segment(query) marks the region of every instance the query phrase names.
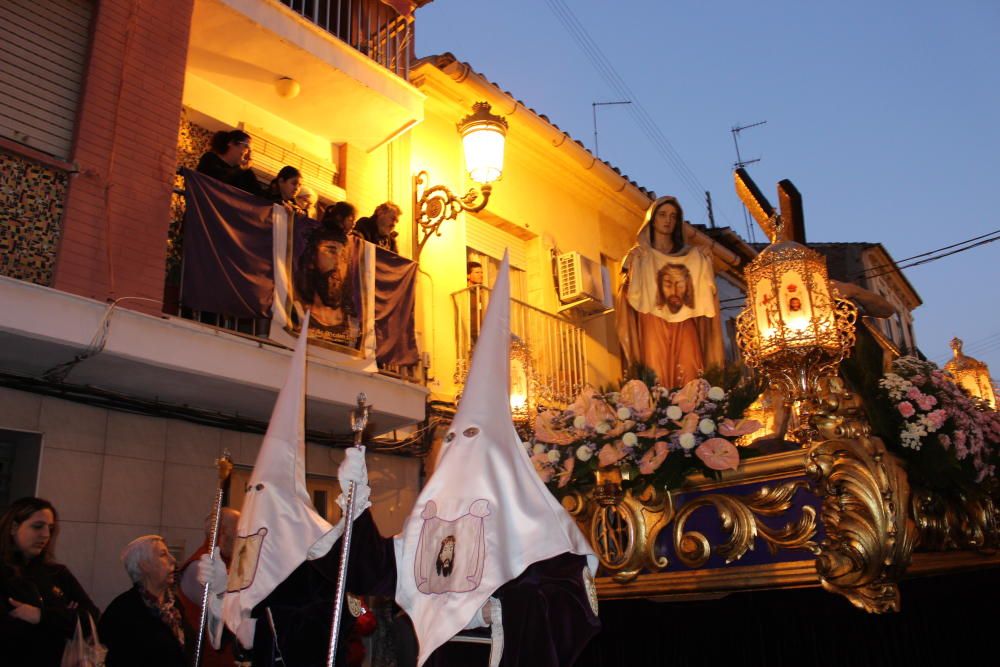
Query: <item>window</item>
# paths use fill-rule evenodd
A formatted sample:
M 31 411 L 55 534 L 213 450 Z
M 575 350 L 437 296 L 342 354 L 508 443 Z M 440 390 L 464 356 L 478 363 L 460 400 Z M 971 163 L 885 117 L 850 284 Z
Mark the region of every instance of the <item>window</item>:
M 90 26 L 93 3 L 89 0 L 7 0 L 0 3 L 0 136 L 62 159 L 70 159 L 78 103 L 87 60 Z

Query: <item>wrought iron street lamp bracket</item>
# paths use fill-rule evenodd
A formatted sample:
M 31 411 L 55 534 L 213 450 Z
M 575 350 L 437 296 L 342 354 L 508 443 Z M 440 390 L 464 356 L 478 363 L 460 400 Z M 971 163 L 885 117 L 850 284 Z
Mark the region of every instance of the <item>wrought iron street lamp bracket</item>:
M 458 197 L 445 185 L 429 185 L 429 175 L 427 171 L 420 171 L 414 178 L 414 191 L 415 195 L 414 214 L 419 237 L 415 260 L 419 260 L 424 245 L 431 236 L 441 236 L 440 226 L 446 221 L 457 219 L 458 214 L 463 211 L 475 213 L 484 210 L 489 200 L 492 189 L 490 184 L 482 185 L 479 191 L 472 187 L 464 196 Z

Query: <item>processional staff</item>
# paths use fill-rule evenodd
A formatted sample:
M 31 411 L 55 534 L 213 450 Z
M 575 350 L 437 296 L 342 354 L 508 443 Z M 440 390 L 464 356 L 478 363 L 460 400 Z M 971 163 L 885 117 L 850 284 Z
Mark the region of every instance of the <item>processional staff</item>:
M 218 486 L 212 512 L 211 529 L 209 549 L 210 559 L 214 562 L 220 522 L 220 517 L 225 489 L 225 485 L 233 468 L 231 453 L 227 449 L 220 458 L 215 461 L 218 471 Z M 209 584 L 207 581 L 203 588 L 201 603 L 201 608 L 196 647 L 193 662 L 193 667 L 199 667 L 202 650 L 202 646 L 206 628 L 209 593 Z
M 327 661 L 327 667 L 333 667 L 337 649 L 339 629 L 342 616 L 342 610 L 346 587 L 346 577 L 353 530 L 353 517 L 356 483 L 352 479 L 349 483 L 343 509 L 343 513 L 345 525 L 337 577 L 336 594 L 334 599 L 332 623 Z M 363 450 L 362 443 L 363 431 L 367 425 L 370 406 L 366 404 L 366 396 L 362 391 L 357 398 L 357 409 L 351 412 L 351 427 L 354 434 L 354 447 Z

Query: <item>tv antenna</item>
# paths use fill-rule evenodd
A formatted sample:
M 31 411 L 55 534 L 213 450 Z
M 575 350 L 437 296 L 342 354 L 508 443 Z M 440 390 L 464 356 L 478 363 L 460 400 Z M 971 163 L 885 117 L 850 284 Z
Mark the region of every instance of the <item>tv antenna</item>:
M 594 137 L 594 153 L 595 157 L 599 158 L 598 136 L 597 123 L 597 115 L 596 111 L 598 106 L 621 105 L 631 104 L 631 100 L 623 100 L 621 101 L 592 102 L 593 131 Z
M 737 160 L 733 165 L 734 170 L 744 168 L 748 165 L 760 162 L 760 158 L 748 160 L 743 160 L 740 152 L 739 141 L 739 135 L 742 131 L 764 125 L 768 122 L 764 120 L 758 122 L 745 125 L 735 125 L 731 128 Z M 746 206 L 742 207 L 745 225 L 748 237 L 752 243 L 756 242 L 755 234 L 753 225 L 751 225 Z

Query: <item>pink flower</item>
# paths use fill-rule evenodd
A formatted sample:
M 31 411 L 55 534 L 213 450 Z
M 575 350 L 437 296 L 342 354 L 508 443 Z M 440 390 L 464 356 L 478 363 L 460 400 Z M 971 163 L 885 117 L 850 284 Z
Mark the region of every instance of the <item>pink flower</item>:
M 917 404 L 920 409 L 924 411 L 927 411 L 931 409 L 937 404 L 937 400 L 934 396 L 926 395 L 922 395 L 916 399 Z
M 656 439 L 670 434 L 670 429 L 654 426 L 646 430 L 636 433 L 637 437 L 642 438 Z
M 739 464 L 739 454 L 737 448 L 728 441 L 722 438 L 712 438 L 702 443 L 695 451 L 696 455 L 710 468 L 714 470 L 725 470 L 729 469 L 736 470 Z
M 941 445 L 946 449 L 950 447 L 952 441 L 950 437 L 946 434 L 939 434 L 938 439 Z
M 752 433 L 760 429 L 762 425 L 759 421 L 753 420 L 740 420 L 724 419 L 719 425 L 719 434 L 725 437 L 736 437 Z
M 614 445 L 606 443 L 598 453 L 598 462 L 600 466 L 607 466 L 616 463 L 626 455 L 621 441 L 617 441 Z
M 915 414 L 915 410 L 912 404 L 908 401 L 902 401 L 897 405 L 897 409 L 904 418 L 909 418 Z
M 947 411 L 940 409 L 928 413 L 928 418 L 935 429 L 940 429 L 947 419 Z
M 574 442 L 574 437 L 572 433 L 558 428 L 553 422 L 558 416 L 557 412 L 550 410 L 537 414 L 535 421 L 534 429 L 536 441 L 541 442 L 560 445 L 566 445 Z
M 923 396 L 923 395 L 917 387 L 911 387 L 906 394 L 907 398 L 913 400 L 917 400 Z
M 543 454 L 537 454 L 531 457 L 532 462 L 538 475 L 544 483 L 548 483 L 552 478 L 554 474 L 554 470 L 549 461 L 546 454 L 542 453 Z
M 652 414 L 653 408 L 653 404 L 648 387 L 641 380 L 631 380 L 622 387 L 620 394 L 620 401 L 621 405 L 630 408 L 635 418 L 641 421 L 646 419 Z
M 677 405 L 686 413 L 691 411 L 706 398 L 711 386 L 706 380 L 699 378 L 688 383 L 674 395 L 670 402 Z
M 575 456 L 570 456 L 565 461 L 563 465 L 564 471 L 558 475 L 559 478 L 558 487 L 561 488 L 565 487 L 571 479 L 575 464 Z
M 652 448 L 645 453 L 639 463 L 639 470 L 641 474 L 646 475 L 651 474 L 658 469 L 666 458 L 669 452 L 667 443 L 663 441 L 657 441 Z
M 612 423 L 616 422 L 616 415 L 604 399 L 600 397 L 592 387 L 586 387 L 578 396 L 574 403 L 566 409 L 576 415 L 581 415 L 585 417 L 587 426 L 594 429 L 601 421 Z
M 694 433 L 697 429 L 700 421 L 700 417 L 697 413 L 691 412 L 686 415 L 681 421 L 676 422 L 680 428 L 679 434 L 690 433 Z

